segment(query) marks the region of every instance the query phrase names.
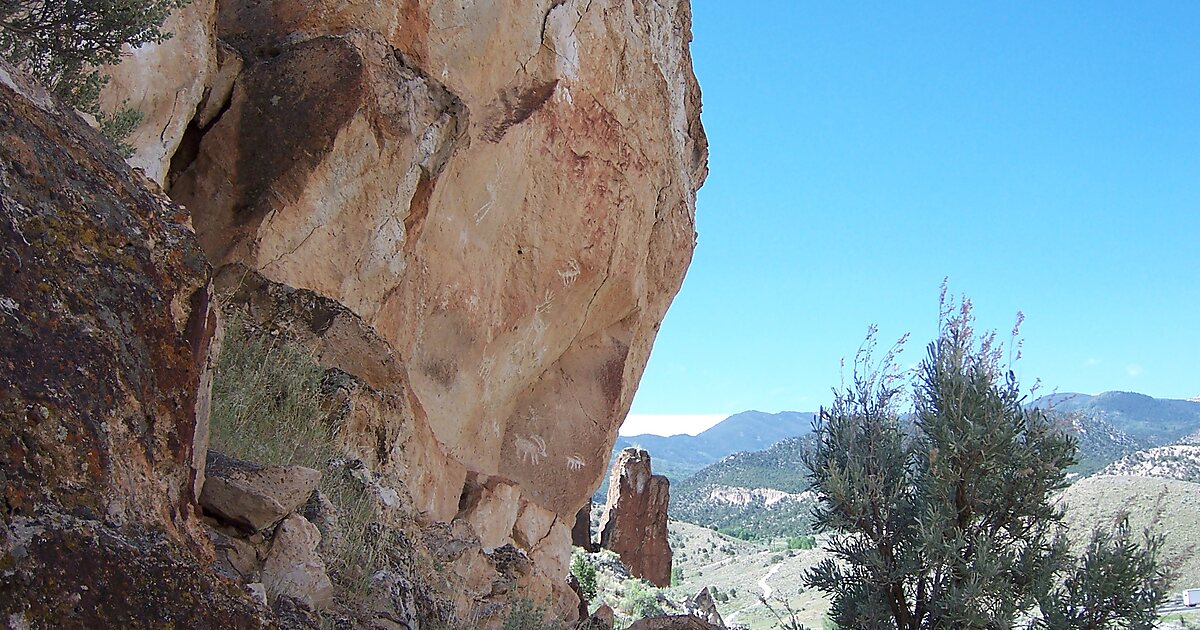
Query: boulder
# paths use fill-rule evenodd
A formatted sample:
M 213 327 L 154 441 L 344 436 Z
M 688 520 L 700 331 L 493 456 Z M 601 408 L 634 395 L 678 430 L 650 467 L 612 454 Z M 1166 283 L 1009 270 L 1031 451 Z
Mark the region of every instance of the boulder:
M 13 627 L 253 628 L 267 625 L 253 599 L 208 568 L 214 552 L 197 519 L 195 487 L 206 441 L 202 378 L 218 323 L 209 288 L 209 270 L 182 208 L 169 201 L 153 183 L 124 163 L 84 120 L 6 65 L 0 63 L 0 445 L 0 617 Z
M 321 472 L 301 466 L 264 466 L 231 458 L 214 451 L 208 451 L 206 479 L 199 501 L 205 510 L 224 520 L 241 526 L 250 531 L 259 531 L 273 525 L 308 502 L 320 481 Z
M 669 616 L 649 617 L 636 621 L 626 630 L 724 630 L 724 626 L 718 626 L 691 615 L 667 615 Z
M 709 587 L 705 586 L 689 602 L 689 612 L 694 615 L 720 628 L 725 628 L 724 622 L 711 595 Z
M 600 546 L 618 554 L 634 576 L 642 578 L 660 587 L 670 586 L 672 562 L 672 552 L 668 543 L 667 514 L 669 498 L 669 480 L 664 476 L 652 474 L 650 456 L 646 451 L 630 447 L 623 450 L 614 463 L 610 478 L 606 505 L 601 520 Z
M 269 596 L 273 601 L 280 596 L 297 599 L 312 609 L 326 608 L 333 600 L 333 586 L 327 574 L 325 565 L 317 550 L 320 543 L 320 531 L 300 515 L 292 514 L 283 520 L 275 530 L 270 549 L 262 570 L 263 583 Z

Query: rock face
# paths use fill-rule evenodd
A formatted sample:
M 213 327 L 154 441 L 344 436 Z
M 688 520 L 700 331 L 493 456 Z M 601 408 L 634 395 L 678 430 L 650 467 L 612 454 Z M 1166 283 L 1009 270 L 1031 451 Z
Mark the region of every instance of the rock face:
M 686 2 L 634 0 L 463 3 L 444 1 L 367 3 L 221 0 L 216 32 L 244 64 L 222 114 L 184 143 L 195 155 L 177 155 L 171 195 L 190 209 L 206 252 L 216 264 L 242 262 L 277 283 L 316 291 L 347 306 L 378 332 L 403 363 L 416 408 L 451 457 L 479 473 L 502 476 L 521 485 L 525 496 L 568 520 L 604 475 L 608 447 L 630 403 L 658 325 L 684 274 L 694 242 L 694 198 L 706 172 L 706 144 L 699 120 L 699 94 L 689 59 L 690 10 Z
M 600 546 L 616 552 L 634 575 L 661 587 L 670 586 L 672 563 L 672 552 L 668 542 L 667 513 L 669 498 L 669 480 L 664 476 L 652 474 L 650 456 L 646 451 L 627 447 L 616 459 L 610 479 L 606 505 L 601 521 Z
M 198 115 L 207 95 L 211 93 L 218 66 L 218 52 L 215 36 L 215 14 L 216 0 L 192 0 L 188 5 L 169 16 L 162 28 L 173 36 L 160 44 L 148 44 L 130 51 L 128 57 L 118 66 L 108 69 L 112 79 L 102 95 L 102 104 L 106 111 L 114 111 L 123 107 L 133 107 L 144 115 L 143 121 L 126 141 L 137 150 L 128 163 L 143 170 L 146 175 L 160 185 L 164 184 L 171 160 L 191 123 Z
M 378 488 L 405 488 L 425 525 L 467 522 L 488 551 L 511 547 L 527 554 L 533 568 L 514 572 L 531 592 L 553 594 L 562 611 L 575 609 L 565 582 L 574 514 L 603 477 L 611 445 L 628 409 L 662 317 L 683 279 L 695 241 L 695 196 L 707 173 L 707 146 L 700 120 L 700 94 L 690 61 L 690 7 L 686 0 L 504 0 L 475 3 L 429 0 L 348 3 L 338 0 L 197 0 L 178 18 L 176 39 L 140 53 L 118 69 L 108 100 L 128 98 L 152 120 L 135 139 L 136 161 L 187 207 L 205 253 L 227 280 L 227 293 L 270 309 L 274 295 L 301 288 L 345 308 L 315 310 L 303 324 L 322 365 L 348 373 L 346 430 L 339 433 L 347 449 L 380 477 Z M 467 555 L 464 584 L 492 585 L 496 574 L 509 575 L 494 554 Z
M 74 114 L 0 65 L 0 483 L 0 614 L 14 627 L 257 627 L 263 624 L 252 601 L 203 567 L 212 553 L 195 517 L 195 492 L 202 470 L 206 405 L 203 374 L 218 324 L 209 302 L 209 270 L 182 209 L 165 199 L 150 182 L 127 166 Z

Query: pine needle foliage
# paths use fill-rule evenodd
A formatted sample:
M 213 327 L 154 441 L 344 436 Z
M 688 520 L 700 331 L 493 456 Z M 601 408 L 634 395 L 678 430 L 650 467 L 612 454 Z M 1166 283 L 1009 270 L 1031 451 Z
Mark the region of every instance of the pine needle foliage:
M 906 389 L 895 360 L 904 340 L 889 350 L 877 366 L 872 359 L 876 336 L 873 328 L 855 359 L 852 383 L 834 392 L 833 405 L 821 411 L 815 429 L 815 445 L 804 458 L 820 500 L 814 511 L 815 529 L 832 534 L 827 547 L 833 555 L 806 574 L 806 583 L 831 595 L 830 618 L 842 627 L 870 630 L 1001 629 L 1038 619 L 1039 604 L 1047 610 L 1044 628 L 1110 627 L 1058 624 L 1055 605 L 1078 595 L 1078 588 L 1126 599 L 1106 618 L 1126 620 L 1152 613 L 1159 600 L 1155 540 L 1141 546 L 1130 543 L 1126 531 L 1100 532 L 1073 578 L 1056 587 L 1073 565 L 1063 533 L 1062 514 L 1052 496 L 1067 485 L 1065 469 L 1077 461 L 1075 439 L 1057 429 L 1041 410 L 1029 408 L 994 333 L 976 335 L 970 300 L 953 307 L 943 294 L 939 335 L 912 376 L 911 415 L 900 412 Z M 1081 599 L 1081 604 L 1060 606 L 1063 620 L 1102 604 Z M 1106 573 L 1100 564 L 1117 560 L 1124 564 Z M 1016 350 L 1020 317 L 1009 347 Z

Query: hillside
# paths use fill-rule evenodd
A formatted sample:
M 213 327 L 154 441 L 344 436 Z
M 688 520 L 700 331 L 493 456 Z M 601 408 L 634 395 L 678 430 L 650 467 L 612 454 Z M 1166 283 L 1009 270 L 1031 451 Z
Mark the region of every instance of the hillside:
M 1195 483 L 1200 483 L 1200 445 L 1190 444 L 1174 444 L 1141 450 L 1130 454 L 1106 466 L 1097 474 L 1111 476 L 1137 476 L 1170 479 Z
M 1173 590 L 1200 586 L 1200 558 L 1194 552 L 1200 545 L 1200 528 L 1195 515 L 1200 512 L 1200 484 L 1168 479 L 1146 477 L 1097 475 L 1075 483 L 1059 497 L 1067 510 L 1066 519 L 1073 546 L 1077 548 L 1086 542 L 1094 525 L 1110 524 L 1122 514 L 1127 514 L 1134 532 L 1151 525 L 1166 535 L 1165 552 L 1169 562 L 1177 568 L 1178 574 L 1172 585 Z
M 1156 445 L 1170 443 L 1186 436 L 1200 428 L 1200 402 L 1192 400 L 1163 399 L 1132 392 L 1109 391 L 1096 395 L 1072 393 L 1063 393 L 1044 396 L 1034 401 L 1032 405 L 1063 414 L 1075 414 L 1104 421 L 1142 443 Z
M 763 451 L 738 453 L 725 458 L 673 486 L 671 496 L 671 514 L 674 518 L 704 526 L 725 529 L 743 528 L 757 536 L 790 536 L 809 532 L 809 516 L 814 496 L 810 493 L 801 454 L 811 439 L 805 436 L 786 439 Z
M 630 445 L 647 450 L 652 456 L 655 473 L 665 475 L 675 481 L 685 478 L 707 466 L 737 452 L 762 450 L 783 439 L 811 431 L 814 414 L 805 412 L 783 412 L 774 414 L 757 411 L 746 411 L 731 416 L 710 428 L 694 436 L 684 434 L 666 437 L 648 434 L 618 437 L 613 450 L 614 455 Z

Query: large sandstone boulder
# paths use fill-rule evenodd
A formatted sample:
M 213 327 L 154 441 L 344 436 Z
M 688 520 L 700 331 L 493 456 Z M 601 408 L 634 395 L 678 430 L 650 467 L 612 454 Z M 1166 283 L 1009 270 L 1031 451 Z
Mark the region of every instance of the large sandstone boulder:
M 528 497 L 568 520 L 601 479 L 614 433 L 629 406 L 659 322 L 681 281 L 694 245 L 694 199 L 706 173 L 706 147 L 699 121 L 699 94 L 689 60 L 690 16 L 687 2 L 638 0 L 557 0 L 460 3 L 446 0 L 373 3 L 221 0 L 216 33 L 245 64 L 221 113 L 197 138 L 196 153 L 178 158 L 171 195 L 190 209 L 207 254 L 218 264 L 241 262 L 284 285 L 311 290 L 339 301 L 373 327 L 402 361 L 417 413 L 453 459 L 479 472 L 514 480 Z
M 190 229 L 186 213 L 157 191 L 157 187 L 123 163 L 91 128 L 66 108 L 0 64 L 0 616 L 14 627 L 258 627 L 264 624 L 251 599 L 206 569 L 212 551 L 196 519 L 196 488 L 202 475 L 207 405 L 202 384 L 218 322 L 209 302 L 209 269 Z
M 650 456 L 646 451 L 630 447 L 623 450 L 614 463 L 608 489 L 607 501 L 601 521 L 600 546 L 617 553 L 633 575 L 661 587 L 671 586 L 672 553 L 668 540 L 667 513 L 669 498 L 669 480 L 664 476 L 652 474 Z

